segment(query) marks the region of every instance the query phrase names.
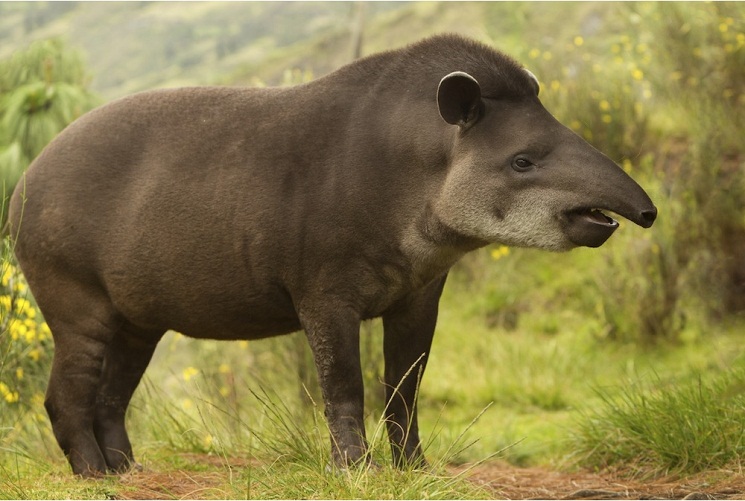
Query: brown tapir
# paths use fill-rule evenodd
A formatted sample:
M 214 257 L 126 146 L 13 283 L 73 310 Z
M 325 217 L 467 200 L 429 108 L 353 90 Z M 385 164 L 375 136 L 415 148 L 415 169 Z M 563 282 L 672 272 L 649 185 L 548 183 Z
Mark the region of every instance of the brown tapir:
M 304 330 L 315 357 L 331 436 L 333 462 L 342 467 L 366 459 L 359 343 L 360 321 L 383 317 L 388 429 L 395 465 L 422 463 L 415 404 L 417 381 L 426 364 L 437 317 L 439 298 L 449 269 L 463 254 L 493 242 L 561 251 L 578 246 L 600 246 L 619 224 L 600 210 L 612 211 L 646 228 L 654 222 L 657 210 L 645 192 L 619 167 L 557 121 L 540 105 L 536 77 L 510 58 L 484 45 L 454 35 L 432 37 L 408 47 L 363 58 L 315 81 L 288 88 L 188 88 L 147 92 L 120 99 L 84 115 L 59 135 L 33 163 L 12 197 L 10 219 L 19 262 L 55 339 L 55 355 L 45 404 L 57 439 L 77 475 L 90 476 L 126 470 L 135 461 L 124 423 L 125 410 L 159 340 L 169 328 L 197 338 L 256 339 Z

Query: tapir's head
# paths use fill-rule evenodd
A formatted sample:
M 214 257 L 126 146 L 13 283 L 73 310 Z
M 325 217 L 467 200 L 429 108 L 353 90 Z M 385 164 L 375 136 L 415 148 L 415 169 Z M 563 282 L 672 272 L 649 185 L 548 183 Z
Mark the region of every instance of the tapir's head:
M 451 146 L 447 176 L 433 208 L 438 218 L 449 227 L 466 236 L 485 242 L 498 242 L 514 246 L 564 250 L 579 246 L 597 247 L 603 244 L 619 226 L 609 213 L 615 213 L 645 228 L 653 225 L 657 210 L 644 190 L 616 164 L 555 119 L 538 100 L 539 87 L 536 78 L 526 70 L 518 67 L 512 69 L 510 88 L 493 95 L 486 93 L 475 77 L 463 71 L 452 72 L 441 79 L 437 93 L 437 103 L 440 115 L 448 127 Z

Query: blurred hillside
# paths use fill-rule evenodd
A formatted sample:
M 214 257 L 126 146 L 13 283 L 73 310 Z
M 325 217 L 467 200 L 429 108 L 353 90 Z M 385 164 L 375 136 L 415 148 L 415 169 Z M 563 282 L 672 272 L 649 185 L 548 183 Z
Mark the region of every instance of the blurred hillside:
M 533 44 L 576 35 L 588 36 L 605 28 L 606 20 L 618 15 L 610 5 L 585 3 L 554 3 L 475 2 L 61 2 L 1 2 L 0 7 L 0 59 L 28 46 L 34 40 L 61 37 L 69 47 L 79 50 L 90 72 L 91 88 L 107 100 L 140 90 L 156 87 L 218 83 L 250 83 L 257 79 L 268 84 L 282 83 L 287 68 L 296 68 L 320 76 L 351 60 L 355 54 L 356 41 L 361 39 L 361 55 L 397 47 L 434 33 L 452 31 L 484 40 L 495 41 L 508 52 Z

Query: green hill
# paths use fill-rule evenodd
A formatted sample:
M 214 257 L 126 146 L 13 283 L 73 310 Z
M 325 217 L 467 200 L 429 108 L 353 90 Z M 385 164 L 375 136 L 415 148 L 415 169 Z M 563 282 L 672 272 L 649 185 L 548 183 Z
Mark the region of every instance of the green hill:
M 434 33 L 450 31 L 485 40 L 497 41 L 508 51 L 517 47 L 519 52 L 536 41 L 536 32 L 557 34 L 561 26 L 581 26 L 596 30 L 603 18 L 596 11 L 609 9 L 588 4 L 544 4 L 468 2 L 65 2 L 2 2 L 0 6 L 0 59 L 38 39 L 60 36 L 70 46 L 81 51 L 91 74 L 91 87 L 107 100 L 152 87 L 209 84 L 244 84 L 259 81 L 269 84 L 282 83 L 286 70 L 296 68 L 320 76 L 346 63 L 354 57 L 356 40 L 361 39 L 361 54 L 397 47 Z M 558 12 L 563 18 L 577 21 L 555 26 Z

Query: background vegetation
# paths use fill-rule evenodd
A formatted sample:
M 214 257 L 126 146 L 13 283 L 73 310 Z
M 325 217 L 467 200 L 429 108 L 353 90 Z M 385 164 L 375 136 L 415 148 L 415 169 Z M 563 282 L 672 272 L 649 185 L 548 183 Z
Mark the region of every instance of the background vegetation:
M 148 87 L 193 84 L 271 85 L 296 83 L 325 73 L 361 54 L 396 47 L 436 32 L 453 31 L 480 39 L 515 56 L 541 78 L 541 99 L 558 118 L 619 163 L 647 188 L 660 209 L 660 219 L 650 231 L 624 225 L 604 247 L 559 255 L 495 246 L 470 255 L 456 266 L 446 287 L 433 353 L 419 400 L 427 451 L 437 476 L 382 470 L 376 475 L 352 474 L 342 478 L 326 476 L 327 443 L 315 373 L 302 334 L 253 343 L 194 342 L 173 332 L 163 341 L 134 402 L 129 424 L 138 457 L 148 468 L 196 468 L 183 454 L 209 454 L 231 473 L 220 497 L 482 497 L 487 495 L 461 479 L 442 475 L 446 463 L 473 462 L 495 454 L 511 463 L 618 469 L 643 475 L 739 467 L 744 440 L 745 366 L 742 344 L 745 302 L 745 5 L 741 3 L 290 3 L 20 3 L 0 3 L 0 162 L 5 198 L 35 155 L 70 121 L 99 103 Z M 52 437 L 42 402 L 54 344 L 13 260 L 10 240 L 4 239 L 0 277 L 0 497 L 100 497 L 121 491 L 116 481 L 85 486 L 68 482 L 66 465 Z M 363 351 L 371 436 L 379 463 L 389 461 L 380 419 L 382 407 L 380 322 L 363 325 Z

